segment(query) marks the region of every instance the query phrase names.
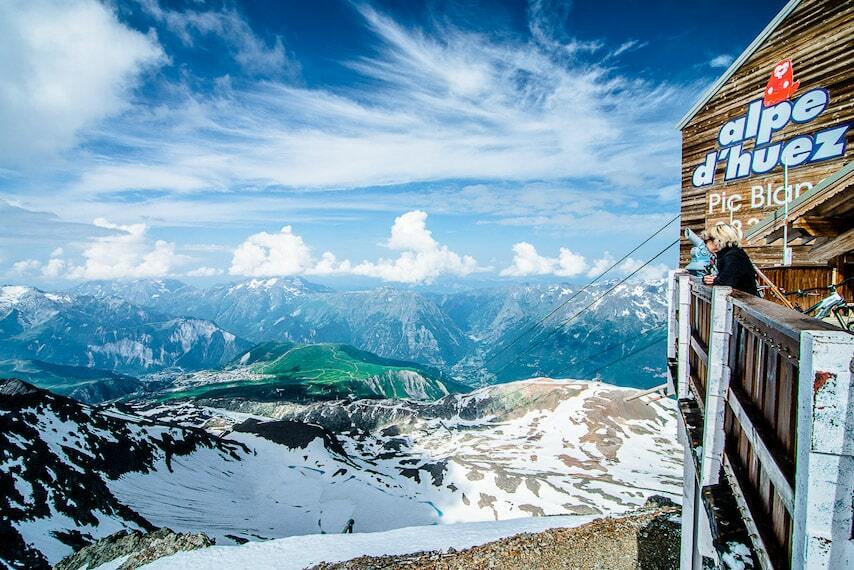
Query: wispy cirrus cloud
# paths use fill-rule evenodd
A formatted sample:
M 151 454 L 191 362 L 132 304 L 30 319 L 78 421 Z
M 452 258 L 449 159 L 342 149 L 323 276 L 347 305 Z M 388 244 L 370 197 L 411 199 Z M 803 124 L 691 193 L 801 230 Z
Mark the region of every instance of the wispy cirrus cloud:
M 297 86 L 280 80 L 245 82 L 204 93 L 187 88 L 174 89 L 170 101 L 127 114 L 96 134 L 100 144 L 121 151 L 83 163 L 74 191 L 93 196 L 139 189 L 180 193 L 287 188 L 348 188 L 460 179 L 520 181 L 595 177 L 613 184 L 638 186 L 661 179 L 663 171 L 678 164 L 677 136 L 667 118 L 673 100 L 683 95 L 678 88 L 625 77 L 592 59 L 559 57 L 542 41 L 500 43 L 485 35 L 449 27 L 430 31 L 405 27 L 368 6 L 359 6 L 360 15 L 379 43 L 375 54 L 343 63 L 365 79 L 365 83 L 337 91 Z
M 216 36 L 223 41 L 237 63 L 248 73 L 259 76 L 293 75 L 299 71 L 299 63 L 287 54 L 281 36 L 275 36 L 270 43 L 259 37 L 253 30 L 245 18 L 233 8 L 228 8 L 205 10 L 177 10 L 163 7 L 158 0 L 139 0 L 143 10 L 158 22 L 164 24 L 169 31 L 176 34 L 186 46 L 193 46 L 199 36 Z
M 731 65 L 734 60 L 734 56 L 727 54 L 720 54 L 709 60 L 708 65 L 713 68 L 727 68 Z
M 606 232 L 615 226 L 638 232 L 661 224 L 655 205 L 670 194 L 679 160 L 678 133 L 671 127 L 678 102 L 694 93 L 681 87 L 630 77 L 613 64 L 622 54 L 644 47 L 635 39 L 609 45 L 601 41 L 579 42 L 562 31 L 561 19 L 568 14 L 539 2 L 531 2 L 529 38 L 510 39 L 439 24 L 422 27 L 402 24 L 366 4 L 354 7 L 373 40 L 372 49 L 340 63 L 359 79 L 346 85 L 318 87 L 292 80 L 298 65 L 279 37 L 261 38 L 236 9 L 173 9 L 150 0 L 141 3 L 158 31 L 143 34 L 120 22 L 105 5 L 79 0 L 71 5 L 95 10 L 111 32 L 91 37 L 91 50 L 106 51 L 126 37 L 131 48 L 104 88 L 118 103 L 61 131 L 72 134 L 61 147 L 68 161 L 46 184 L 43 192 L 21 196 L 32 209 L 47 205 L 69 219 L 90 220 L 97 217 L 156 226 L 252 227 L 242 235 L 261 235 L 261 229 L 291 224 L 293 237 L 300 222 L 336 223 L 357 220 L 374 212 L 421 211 L 474 217 L 469 227 L 559 228 L 565 233 Z M 426 249 L 396 249 L 386 258 L 355 261 L 373 255 L 348 251 L 342 261 L 329 252 L 297 262 L 298 270 L 308 274 L 368 275 L 392 281 L 424 281 L 443 274 L 466 275 L 481 268 L 476 261 L 436 242 Z M 158 41 L 172 33 L 187 47 L 215 37 L 247 73 L 236 82 L 222 77 L 213 88 L 202 88 L 189 69 L 178 78 L 149 78 L 157 97 L 135 98 L 133 90 L 148 69 L 177 64 Z M 220 242 L 221 265 L 212 262 L 212 253 L 199 268 L 177 262 L 188 250 L 177 244 L 168 272 L 210 276 L 232 267 Z M 11 176 L 24 162 L 43 155 L 44 149 L 25 148 L 11 159 Z M 254 244 L 270 253 L 289 239 L 278 232 Z M 560 257 L 542 256 L 529 258 L 559 271 L 574 271 L 578 262 L 560 269 Z M 234 275 L 266 271 L 263 261 L 234 269 Z M 41 15 L 51 26 L 61 26 L 61 9 Z M 401 221 L 426 229 L 426 214 Z M 86 268 L 66 255 L 42 261 L 39 271 L 54 259 Z M 77 65 L 87 64 L 87 53 L 71 51 Z M 520 235 L 501 245 L 505 254 Z M 586 251 L 593 267 L 599 254 Z M 155 249 L 146 236 L 145 253 Z

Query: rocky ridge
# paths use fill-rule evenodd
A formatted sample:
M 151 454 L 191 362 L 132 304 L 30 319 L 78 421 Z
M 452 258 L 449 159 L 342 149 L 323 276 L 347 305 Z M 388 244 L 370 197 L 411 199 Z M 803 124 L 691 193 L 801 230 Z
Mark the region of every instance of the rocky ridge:
M 557 528 L 538 533 L 524 533 L 460 551 L 455 550 L 423 552 L 400 556 L 362 557 L 339 563 L 322 563 L 309 570 L 563 570 L 671 570 L 679 566 L 680 526 L 680 507 L 666 498 L 651 498 L 641 510 L 624 516 L 599 519 L 575 528 Z
M 160 558 L 182 551 L 187 551 L 214 545 L 215 541 L 203 533 L 176 533 L 166 527 L 151 532 L 121 531 L 92 543 L 74 554 L 65 558 L 54 566 L 54 570 L 82 570 L 96 567 L 112 562 L 111 566 L 119 570 L 134 570 Z

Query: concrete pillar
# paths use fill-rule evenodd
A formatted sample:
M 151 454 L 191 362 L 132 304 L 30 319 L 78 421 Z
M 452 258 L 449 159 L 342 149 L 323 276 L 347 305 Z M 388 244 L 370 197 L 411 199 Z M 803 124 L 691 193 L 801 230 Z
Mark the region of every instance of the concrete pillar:
M 690 446 L 685 429 L 680 419 L 678 423 L 678 435 L 684 446 L 683 467 L 683 492 L 681 520 L 680 570 L 694 570 L 694 553 L 696 546 L 697 505 L 698 501 L 697 476 Z
M 677 350 L 677 398 L 682 399 L 687 398 L 689 394 L 689 362 L 688 358 L 690 347 L 690 315 L 691 289 L 690 276 L 686 273 L 680 273 L 678 277 L 678 311 Z
M 795 486 L 795 510 L 793 520 L 793 569 L 829 569 L 854 568 L 854 521 L 851 514 L 854 509 L 854 382 L 854 336 L 842 331 L 806 331 L 801 333 L 801 343 L 798 406 L 798 427 Z
M 668 274 L 668 288 L 667 297 L 668 301 L 667 324 L 667 385 L 666 396 L 673 396 L 676 392 L 676 381 L 671 372 L 670 363 L 677 359 L 678 313 L 678 276 L 681 271 L 670 271 Z
M 729 355 L 730 339 L 732 332 L 732 307 L 729 296 L 732 290 L 730 287 L 713 287 L 711 303 L 711 328 L 708 345 L 708 362 L 707 366 L 703 442 L 703 454 L 699 484 L 703 487 L 719 483 L 724 445 L 724 415 L 730 380 Z

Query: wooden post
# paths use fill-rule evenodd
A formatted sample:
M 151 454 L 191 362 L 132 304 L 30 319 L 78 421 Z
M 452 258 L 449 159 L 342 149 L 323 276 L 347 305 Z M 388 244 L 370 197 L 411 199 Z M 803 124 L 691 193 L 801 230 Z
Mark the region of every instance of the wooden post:
M 842 331 L 806 331 L 801 333 L 800 366 L 798 398 L 798 425 L 795 485 L 795 510 L 793 520 L 793 569 L 829 569 L 854 568 L 854 521 L 852 515 L 854 496 L 854 382 L 854 336 Z
M 680 273 L 678 277 L 678 323 L 677 340 L 678 344 L 677 351 L 677 398 L 682 399 L 687 398 L 689 394 L 689 365 L 691 306 L 691 291 L 690 276 L 686 273 Z
M 700 477 L 700 487 L 719 483 L 724 443 L 724 414 L 730 380 L 729 356 L 730 338 L 732 331 L 732 307 L 729 296 L 732 290 L 730 287 L 712 287 L 711 310 L 711 330 L 709 335 L 707 373 L 705 381 L 706 388 L 703 443 L 703 454 Z

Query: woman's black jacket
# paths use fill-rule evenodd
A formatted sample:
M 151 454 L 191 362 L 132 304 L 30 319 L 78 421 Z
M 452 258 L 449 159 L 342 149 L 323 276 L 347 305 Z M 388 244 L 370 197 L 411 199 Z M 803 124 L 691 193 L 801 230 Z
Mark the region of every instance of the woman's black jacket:
M 756 274 L 753 265 L 746 252 L 740 247 L 729 246 L 720 250 L 716 256 L 716 264 L 718 272 L 713 285 L 732 287 L 753 295 L 758 295 L 756 280 Z

